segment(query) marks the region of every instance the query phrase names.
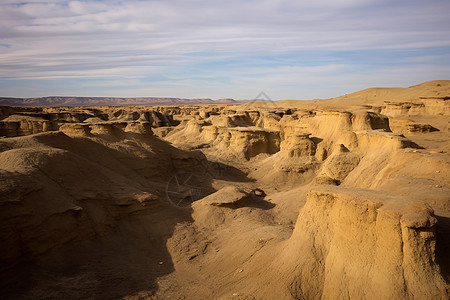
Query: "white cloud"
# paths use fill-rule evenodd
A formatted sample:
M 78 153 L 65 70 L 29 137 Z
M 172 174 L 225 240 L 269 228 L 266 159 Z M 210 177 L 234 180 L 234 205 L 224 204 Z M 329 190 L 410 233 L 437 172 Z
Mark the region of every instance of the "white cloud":
M 293 93 L 295 82 L 307 80 L 308 76 L 322 82 L 346 73 L 350 68 L 355 72 L 361 72 L 361 66 L 357 66 L 350 56 L 336 62 L 328 56 L 333 52 L 390 51 L 414 52 L 418 49 L 450 48 L 450 3 L 436 0 L 427 2 L 417 1 L 392 2 L 375 0 L 313 1 L 263 0 L 202 1 L 198 0 L 138 1 L 22 1 L 3 0 L 0 5 L 1 44 L 8 45 L 0 48 L 0 77 L 11 82 L 11 78 L 44 80 L 80 78 L 104 78 L 104 87 L 113 78 L 132 78 L 135 85 L 146 83 L 139 78 L 163 75 L 172 78 L 188 93 L 188 88 L 198 91 L 199 80 L 208 85 L 208 78 L 225 78 L 221 84 L 212 83 L 218 92 L 222 85 L 233 84 L 242 91 L 246 90 L 239 82 L 286 85 Z M 436 53 L 427 53 L 422 58 L 418 56 L 390 58 L 384 62 L 391 65 L 397 59 L 423 69 L 422 74 L 428 73 L 441 60 Z M 304 53 L 329 53 L 323 59 L 316 57 L 313 66 L 298 62 Z M 258 56 L 267 56 L 279 62 L 270 68 L 263 64 L 271 64 L 270 59 L 262 60 L 261 65 L 248 68 Z M 266 69 L 271 75 L 259 77 Z M 188 77 L 198 78 L 186 85 Z M 449 73 L 440 70 L 440 75 L 449 77 Z M 357 78 L 374 79 L 365 75 Z M 408 78 L 417 78 L 412 74 L 407 74 Z M 393 64 L 391 68 L 404 69 Z M 230 66 L 231 60 L 239 60 Z M 206 53 L 197 56 L 191 53 Z M 449 67 L 449 62 L 441 64 Z M 43 84 L 42 89 L 50 89 Z

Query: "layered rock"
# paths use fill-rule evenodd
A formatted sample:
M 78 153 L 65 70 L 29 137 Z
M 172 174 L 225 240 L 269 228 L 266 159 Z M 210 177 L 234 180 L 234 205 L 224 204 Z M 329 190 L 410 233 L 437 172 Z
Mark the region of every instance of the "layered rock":
M 341 144 L 336 146 L 333 152 L 326 160 L 322 166 L 321 170 L 316 178 L 316 182 L 320 183 L 324 183 L 339 184 L 354 170 L 360 161 L 360 157 L 356 154 L 349 151 L 344 145 Z
M 279 151 L 280 144 L 280 140 L 278 132 L 263 129 L 254 127 L 238 127 L 234 128 L 230 128 L 228 132 L 229 132 L 229 146 L 239 153 L 243 153 L 246 159 L 249 159 L 261 153 L 273 154 Z
M 396 116 L 429 115 L 441 115 L 446 116 L 450 115 L 450 98 L 446 97 L 438 98 L 440 97 L 433 97 L 411 102 L 395 102 L 385 101 L 384 105 L 381 108 L 381 113 L 385 114 L 389 116 Z
M 294 158 L 312 156 L 314 156 L 316 152 L 316 145 L 310 138 L 311 134 L 307 133 L 295 133 L 290 136 L 281 142 L 281 150 L 283 154 L 289 157 Z
M 87 136 L 91 135 L 91 129 L 89 124 L 71 123 L 67 123 L 62 125 L 58 130 L 69 136 Z
M 284 250 L 280 254 L 278 264 L 296 266 L 292 269 L 294 277 L 288 284 L 291 293 L 295 298 L 306 299 L 336 299 L 341 298 L 360 299 L 445 299 L 449 297 L 448 287 L 441 275 L 435 259 L 435 228 L 436 220 L 430 207 L 426 205 L 374 192 L 336 188 L 323 190 L 311 191 L 306 204 L 300 212 L 294 231 Z
M 391 131 L 390 127 L 389 118 L 386 116 L 372 112 L 368 111 L 358 111 L 353 113 L 352 120 L 352 128 L 354 131 L 361 130 L 380 130 L 384 131 L 389 132 Z
M 122 132 L 126 127 L 127 126 L 127 122 L 106 122 L 102 123 L 96 123 L 91 125 L 91 133 L 93 134 L 97 134 L 114 135 L 118 132 Z
M 49 131 L 53 129 L 51 122 L 42 118 L 37 117 L 33 117 L 21 115 L 11 115 L 0 122 L 0 136 L 12 137 L 17 136 L 28 135 L 43 132 Z
M 406 148 L 418 148 L 420 147 L 407 138 L 393 133 L 376 131 L 372 130 L 367 130 L 363 131 L 357 131 L 355 132 L 358 150 L 364 152 L 368 151 L 372 151 L 376 148 L 380 149 L 387 149 L 392 150 Z
M 153 135 L 152 127 L 150 123 L 148 122 L 128 122 L 126 127 L 124 128 L 124 132 L 130 132 L 147 135 Z
M 439 131 L 439 129 L 432 126 L 433 125 L 427 124 L 423 124 L 417 123 L 411 120 L 405 119 L 396 119 L 394 118 L 390 120 L 390 126 L 393 132 L 406 135 L 421 133 L 428 133 L 432 132 Z

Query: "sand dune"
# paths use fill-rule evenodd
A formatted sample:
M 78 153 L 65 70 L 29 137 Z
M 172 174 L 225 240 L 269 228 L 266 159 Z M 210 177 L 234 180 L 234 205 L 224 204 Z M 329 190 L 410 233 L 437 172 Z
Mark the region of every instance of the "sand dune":
M 317 101 L 290 101 L 240 104 L 168 106 L 88 107 L 0 107 L 0 238 L 0 277 L 2 298 L 9 299 L 168 299 L 448 299 L 450 267 L 450 163 L 449 148 L 450 81 L 429 81 L 409 88 L 372 88 L 337 98 Z

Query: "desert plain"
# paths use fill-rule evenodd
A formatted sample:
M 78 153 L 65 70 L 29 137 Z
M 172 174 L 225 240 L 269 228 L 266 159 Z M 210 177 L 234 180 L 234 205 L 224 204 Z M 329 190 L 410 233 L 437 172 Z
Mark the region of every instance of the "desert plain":
M 295 100 L 236 103 L 231 101 L 154 105 L 59 106 L 31 101 L 27 106 L 0 106 L 0 294 L 2 299 L 449 299 L 450 272 L 450 80 L 438 80 L 402 88 L 372 88 L 331 99 L 308 101 Z

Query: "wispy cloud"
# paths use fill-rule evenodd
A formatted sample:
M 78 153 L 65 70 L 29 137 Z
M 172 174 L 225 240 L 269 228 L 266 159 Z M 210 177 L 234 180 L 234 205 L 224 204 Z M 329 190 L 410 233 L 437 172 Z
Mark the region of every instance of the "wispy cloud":
M 159 95 L 186 97 L 224 97 L 247 98 L 263 89 L 272 90 L 272 98 L 310 98 L 329 97 L 345 93 L 349 87 L 363 88 L 375 85 L 407 85 L 433 79 L 450 79 L 450 62 L 447 55 L 450 51 L 450 2 L 437 0 L 425 1 L 347 0 L 342 1 L 322 0 L 318 1 L 254 0 L 206 1 L 202 0 L 132 1 L 23 1 L 3 0 L 0 8 L 0 96 L 42 96 L 52 94 L 74 94 L 137 96 L 152 96 L 153 91 Z

